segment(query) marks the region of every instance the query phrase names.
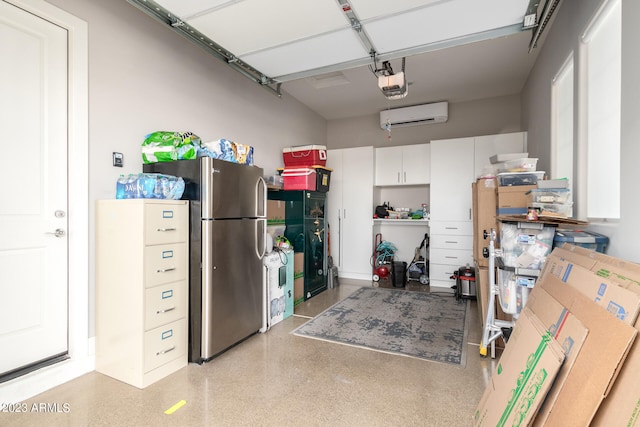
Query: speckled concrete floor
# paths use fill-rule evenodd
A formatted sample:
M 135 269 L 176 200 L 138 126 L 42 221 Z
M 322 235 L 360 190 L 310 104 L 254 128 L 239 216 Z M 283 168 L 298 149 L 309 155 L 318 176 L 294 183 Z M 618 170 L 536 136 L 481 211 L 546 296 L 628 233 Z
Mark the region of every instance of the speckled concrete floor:
M 231 426 L 467 426 L 496 361 L 479 357 L 478 346 L 481 336 L 481 328 L 475 302 L 471 304 L 466 368 L 399 356 L 294 336 L 290 332 L 312 317 L 367 283 L 343 280 L 338 287 L 326 291 L 296 307 L 296 315 L 276 325 L 265 334 L 257 334 L 205 365 L 193 364 L 142 390 L 94 372 L 50 390 L 27 401 L 29 407 L 34 403 L 58 404 L 60 411 L 55 413 L 0 414 L 0 426 L 15 426 Z M 182 399 L 187 403 L 170 415 L 163 413 Z

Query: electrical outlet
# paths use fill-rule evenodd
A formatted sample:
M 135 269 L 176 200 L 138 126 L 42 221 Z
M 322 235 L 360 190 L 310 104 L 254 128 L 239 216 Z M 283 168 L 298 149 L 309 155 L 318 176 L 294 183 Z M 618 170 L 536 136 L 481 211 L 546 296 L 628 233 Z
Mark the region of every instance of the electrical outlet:
M 113 166 L 116 167 L 123 167 L 123 154 L 118 152 L 113 152 Z

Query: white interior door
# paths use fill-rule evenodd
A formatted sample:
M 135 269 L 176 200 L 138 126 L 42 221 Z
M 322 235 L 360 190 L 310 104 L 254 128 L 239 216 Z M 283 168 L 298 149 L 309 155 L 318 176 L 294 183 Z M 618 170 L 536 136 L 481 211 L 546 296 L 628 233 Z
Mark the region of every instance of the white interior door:
M 2 145 L 4 158 L 2 170 L 6 182 L 0 189 L 0 295 L 0 346 L 3 350 L 0 360 L 0 375 L 57 356 L 66 354 L 68 350 L 68 286 L 67 191 L 67 33 L 64 29 L 0 0 L 0 55 L 3 59 L 3 65 L 0 69 L 0 127 L 3 131 Z

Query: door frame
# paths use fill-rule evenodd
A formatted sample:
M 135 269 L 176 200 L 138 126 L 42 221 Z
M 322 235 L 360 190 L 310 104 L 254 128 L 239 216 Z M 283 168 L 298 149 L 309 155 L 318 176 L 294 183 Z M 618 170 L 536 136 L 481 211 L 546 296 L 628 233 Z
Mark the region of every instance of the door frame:
M 88 155 L 88 26 L 86 22 L 42 0 L 4 0 L 6 2 L 51 22 L 67 30 L 68 34 L 68 233 L 68 321 L 69 359 L 64 361 L 32 372 L 0 385 L 0 402 L 8 403 L 19 402 L 61 384 L 95 369 L 95 355 L 89 339 L 89 238 Z

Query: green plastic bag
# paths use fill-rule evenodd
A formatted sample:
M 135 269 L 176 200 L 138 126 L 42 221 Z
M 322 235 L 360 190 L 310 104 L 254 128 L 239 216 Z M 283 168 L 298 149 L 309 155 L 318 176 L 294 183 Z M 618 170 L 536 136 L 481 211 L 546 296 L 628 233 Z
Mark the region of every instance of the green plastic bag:
M 191 132 L 176 132 L 158 131 L 147 135 L 142 145 L 142 159 L 144 164 L 163 162 L 167 162 L 186 159 L 195 159 L 197 156 L 197 152 L 201 142 L 199 137 Z

